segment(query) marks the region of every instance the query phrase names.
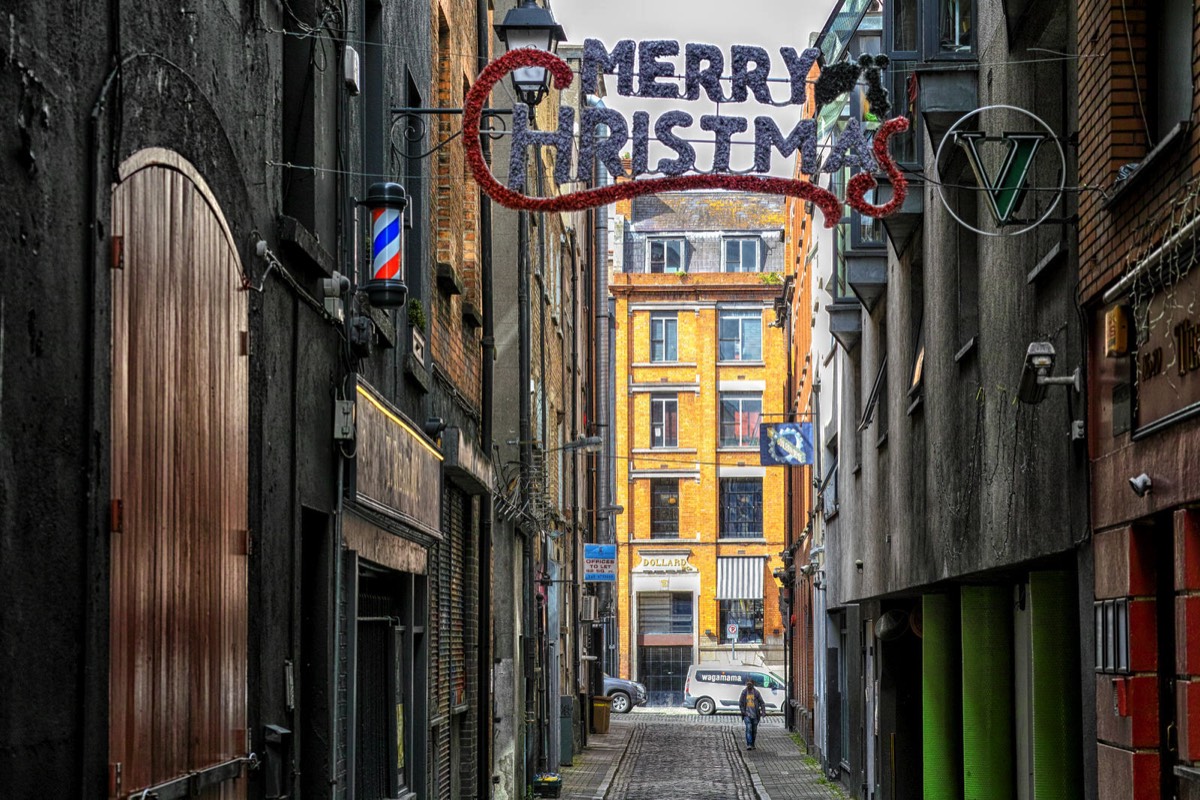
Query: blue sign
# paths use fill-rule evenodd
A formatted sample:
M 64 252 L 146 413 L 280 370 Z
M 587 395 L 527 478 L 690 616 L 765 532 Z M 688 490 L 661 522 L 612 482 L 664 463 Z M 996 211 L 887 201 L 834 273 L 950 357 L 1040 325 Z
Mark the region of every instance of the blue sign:
M 813 464 L 812 423 L 808 422 L 799 423 L 789 422 L 785 423 L 764 423 L 760 425 L 760 463 L 764 466 L 796 466 Z
M 584 544 L 584 582 L 616 582 L 616 544 Z

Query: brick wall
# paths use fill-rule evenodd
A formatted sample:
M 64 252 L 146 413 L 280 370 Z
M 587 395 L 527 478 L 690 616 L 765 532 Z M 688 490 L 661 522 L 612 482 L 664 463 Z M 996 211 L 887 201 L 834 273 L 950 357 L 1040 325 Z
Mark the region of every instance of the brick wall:
M 1078 45 L 1085 56 L 1079 60 L 1080 125 L 1078 158 L 1081 185 L 1099 188 L 1110 195 L 1120 167 L 1143 159 L 1152 147 L 1141 110 L 1145 107 L 1150 126 L 1154 125 L 1152 62 L 1156 1 L 1123 0 L 1080 0 Z M 1200 175 L 1200 129 L 1194 128 L 1178 145 L 1155 157 L 1136 182 L 1109 204 L 1101 192 L 1085 190 L 1079 193 L 1080 231 L 1080 295 L 1085 302 L 1096 297 L 1156 245 L 1184 211 L 1180 203 L 1198 191 L 1196 183 Z M 1193 79 L 1200 78 L 1200 25 L 1193 19 Z M 1187 215 L 1196 214 L 1193 197 Z M 1196 100 L 1193 96 L 1192 117 L 1196 111 Z
M 434 180 L 430 189 L 430 231 L 434 247 L 429 280 L 432 287 L 430 353 L 454 386 L 475 409 L 480 407 L 481 352 L 477 328 L 463 322 L 464 303 L 481 310 L 477 235 L 479 190 L 469 176 L 463 148 L 454 142 L 436 153 Z M 438 107 L 462 108 L 465 94 L 477 71 L 476 4 L 470 0 L 433 0 L 431 16 L 435 46 L 432 97 Z M 452 137 L 462 124 L 462 115 L 447 114 L 436 118 L 431 125 L 430 146 Z M 438 271 L 455 277 L 462 286 L 462 294 L 439 287 Z
M 768 326 L 775 318 L 770 306 L 781 287 L 763 284 L 761 274 L 708 273 L 695 275 L 615 274 L 611 290 L 617 301 L 615 346 L 616 380 L 616 503 L 626 509 L 618 519 L 618 615 L 621 675 L 629 677 L 636 654 L 630 610 L 631 570 L 641 547 L 690 549 L 690 564 L 699 570 L 701 591 L 696 610 L 701 661 L 705 650 L 721 643 L 715 591 L 719 556 L 765 556 L 764 595 L 764 637 L 780 642 L 782 625 L 776 583 L 769 574 L 782 564 L 777 555 L 784 545 L 785 505 L 784 469 L 767 467 L 763 485 L 764 543 L 719 540 L 719 484 L 717 464 L 732 466 L 759 466 L 758 451 L 718 450 L 719 381 L 726 380 L 764 381 L 763 414 L 778 414 L 786 409 L 787 351 L 783 329 Z M 763 364 L 717 364 L 717 310 L 711 303 L 716 302 L 763 303 Z M 648 478 L 629 479 L 630 470 L 665 469 L 695 470 L 700 478 L 679 476 L 679 540 L 650 539 L 650 491 Z M 630 384 L 699 383 L 699 391 L 679 390 L 679 452 L 647 453 L 650 442 L 650 392 L 630 392 Z M 678 365 L 649 365 L 649 310 L 630 310 L 630 303 L 701 303 L 698 308 L 678 311 Z M 782 644 L 769 663 L 782 663 Z

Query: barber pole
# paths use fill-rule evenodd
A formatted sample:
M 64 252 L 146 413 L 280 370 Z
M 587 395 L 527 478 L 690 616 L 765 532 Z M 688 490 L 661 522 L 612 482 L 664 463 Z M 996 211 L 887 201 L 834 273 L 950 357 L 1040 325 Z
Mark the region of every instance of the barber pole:
M 372 225 L 372 277 L 363 285 L 372 305 L 379 307 L 398 307 L 404 304 L 407 294 L 403 258 L 404 228 L 404 213 L 409 201 L 403 187 L 395 182 L 374 183 L 368 190 L 366 199 L 359 203 L 369 209 Z

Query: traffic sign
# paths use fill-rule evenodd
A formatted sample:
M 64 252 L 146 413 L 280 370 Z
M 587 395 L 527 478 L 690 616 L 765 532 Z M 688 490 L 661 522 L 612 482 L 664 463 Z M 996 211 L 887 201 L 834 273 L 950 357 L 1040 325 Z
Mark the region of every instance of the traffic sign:
M 739 625 L 736 623 L 730 623 L 726 625 L 726 630 L 727 638 L 731 640 L 736 640 L 739 632 Z

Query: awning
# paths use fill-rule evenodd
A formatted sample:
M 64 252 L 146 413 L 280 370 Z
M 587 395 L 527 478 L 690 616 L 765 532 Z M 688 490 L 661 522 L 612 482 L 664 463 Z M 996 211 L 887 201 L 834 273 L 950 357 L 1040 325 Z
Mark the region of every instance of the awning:
M 718 557 L 717 600 L 763 600 L 763 584 L 765 568 L 763 557 Z

